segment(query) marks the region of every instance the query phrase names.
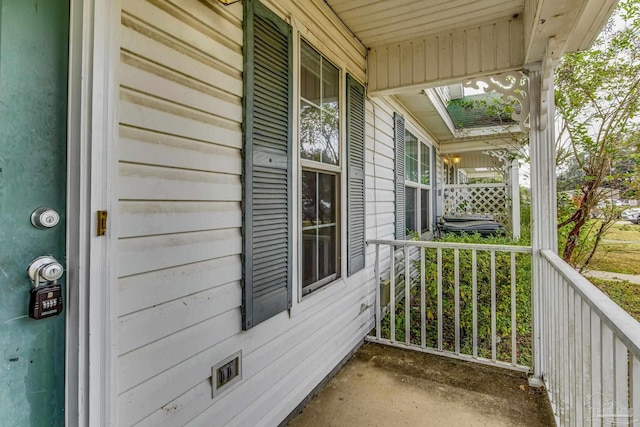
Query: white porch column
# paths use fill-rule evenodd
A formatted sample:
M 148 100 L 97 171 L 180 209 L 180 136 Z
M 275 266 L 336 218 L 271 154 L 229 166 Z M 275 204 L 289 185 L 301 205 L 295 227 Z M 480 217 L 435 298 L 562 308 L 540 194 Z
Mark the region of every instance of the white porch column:
M 555 159 L 555 142 L 553 68 L 547 63 L 547 68 L 543 67 L 529 68 L 530 124 L 531 189 L 532 246 L 533 250 L 532 265 L 533 331 L 533 352 L 534 374 L 533 382 L 540 384 L 540 380 L 545 374 L 544 360 L 543 355 L 546 350 L 543 345 L 542 332 L 541 326 L 543 313 L 542 308 L 543 301 L 541 291 L 546 284 L 542 273 L 542 260 L 539 254 L 541 249 L 550 249 L 557 253 L 557 217 Z
M 511 206 L 512 218 L 511 220 L 513 239 L 519 239 L 521 234 L 520 209 L 519 177 L 519 163 L 517 159 L 513 159 L 511 163 L 509 170 L 510 177 L 509 178 L 511 195 Z

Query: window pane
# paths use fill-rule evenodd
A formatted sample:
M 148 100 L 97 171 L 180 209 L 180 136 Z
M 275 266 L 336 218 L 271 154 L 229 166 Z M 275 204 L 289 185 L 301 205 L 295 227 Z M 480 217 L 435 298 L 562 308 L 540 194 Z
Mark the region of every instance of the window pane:
M 318 231 L 318 281 L 323 279 L 335 273 L 336 273 L 336 226 L 322 227 Z
M 406 228 L 411 231 L 417 231 L 416 220 L 416 209 L 417 189 L 409 187 L 405 187 L 405 214 Z
M 322 115 L 321 142 L 323 149 L 321 158 L 321 162 L 334 165 L 338 165 L 339 153 L 339 123 L 338 115 L 325 110 L 324 110 Z M 336 106 L 336 113 L 337 111 L 337 104 Z
M 430 148 L 426 145 L 422 144 L 421 149 L 421 183 L 425 185 L 430 185 Z
M 430 191 L 423 189 L 421 192 L 421 210 L 420 214 L 421 218 L 421 232 L 427 232 L 430 228 L 429 214 L 430 198 Z
M 405 179 L 414 182 L 418 182 L 418 142 L 417 138 L 407 131 L 405 134 Z
M 317 189 L 316 182 L 317 175 L 315 172 L 303 171 L 302 176 L 302 227 L 307 227 L 316 224 L 318 220 L 317 205 Z
M 332 64 L 323 58 L 322 61 L 322 106 L 324 110 L 333 114 L 338 115 L 339 77 L 339 70 Z
M 336 193 L 335 176 L 328 174 L 318 174 L 319 184 L 318 192 L 319 198 L 318 207 L 320 224 L 336 223 L 336 215 L 334 202 L 336 199 Z
M 319 106 L 321 94 L 320 87 L 320 54 L 312 48 L 309 44 L 304 41 L 301 41 L 301 59 L 300 88 L 300 93 L 303 98 Z
M 338 179 L 336 175 L 314 171 L 302 170 L 302 228 L 303 232 L 302 253 L 302 263 L 303 289 L 337 273 L 338 233 L 336 220 L 339 214 L 337 210 L 337 197 Z
M 334 165 L 338 165 L 338 118 L 322 111 L 322 110 L 301 100 L 300 123 L 300 148 L 301 158 Z
M 303 287 L 310 285 L 318 281 L 316 263 L 317 232 L 316 228 L 304 230 L 303 228 L 302 243 L 302 265 Z
M 307 43 L 302 40 L 301 45 L 301 67 L 300 90 L 301 101 L 300 114 L 300 149 L 302 158 L 333 165 L 339 165 L 339 95 L 340 71 Z

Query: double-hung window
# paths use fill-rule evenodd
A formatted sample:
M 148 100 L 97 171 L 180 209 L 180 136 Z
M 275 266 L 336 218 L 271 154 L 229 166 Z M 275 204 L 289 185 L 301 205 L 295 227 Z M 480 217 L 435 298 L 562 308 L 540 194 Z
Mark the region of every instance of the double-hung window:
M 430 231 L 431 217 L 430 203 L 431 199 L 431 148 L 406 129 L 405 134 L 405 218 L 407 230 L 423 233 Z
M 301 255 L 302 287 L 303 295 L 308 293 L 337 278 L 340 270 L 339 253 L 340 244 L 339 209 L 338 203 L 339 197 L 341 164 L 340 153 L 340 116 L 339 112 L 340 86 L 340 70 L 305 41 L 300 40 L 300 74 L 299 147 L 301 172 L 300 197 L 301 209 L 300 218 L 302 230 Z

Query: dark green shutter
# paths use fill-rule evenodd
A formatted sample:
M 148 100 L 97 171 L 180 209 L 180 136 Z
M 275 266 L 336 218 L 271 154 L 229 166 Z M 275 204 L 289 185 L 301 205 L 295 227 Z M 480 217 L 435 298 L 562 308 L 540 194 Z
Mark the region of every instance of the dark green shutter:
M 292 31 L 290 26 L 258 1 L 244 0 L 244 101 L 243 128 L 244 134 L 243 213 L 243 329 L 247 329 L 291 307 L 292 275 L 292 165 L 292 115 L 293 111 L 292 86 Z
M 394 130 L 395 152 L 395 221 L 396 227 L 395 234 L 395 238 L 402 241 L 406 237 L 405 206 L 405 119 L 400 115 L 394 112 Z
M 348 252 L 347 268 L 348 277 L 365 267 L 365 194 L 364 165 L 365 131 L 365 96 L 364 87 L 349 75 L 347 75 L 347 102 L 346 119 L 348 170 L 348 181 L 347 190 L 348 202 L 347 213 L 348 217 L 347 244 Z

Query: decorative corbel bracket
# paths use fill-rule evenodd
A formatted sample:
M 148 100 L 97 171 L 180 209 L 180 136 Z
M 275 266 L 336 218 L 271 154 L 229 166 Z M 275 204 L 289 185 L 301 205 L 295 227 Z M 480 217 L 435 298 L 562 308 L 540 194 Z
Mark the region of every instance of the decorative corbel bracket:
M 485 93 L 496 92 L 500 94 L 503 102 L 508 103 L 510 99 L 516 100 L 520 105 L 521 108 L 519 113 L 513 112 L 512 119 L 518 121 L 521 131 L 527 133 L 529 130 L 529 116 L 530 108 L 528 96 L 528 79 L 521 71 L 514 71 L 491 76 L 487 76 L 479 77 L 464 83 L 465 87 L 473 88 L 481 90 Z M 480 85 L 481 81 L 485 85 Z

